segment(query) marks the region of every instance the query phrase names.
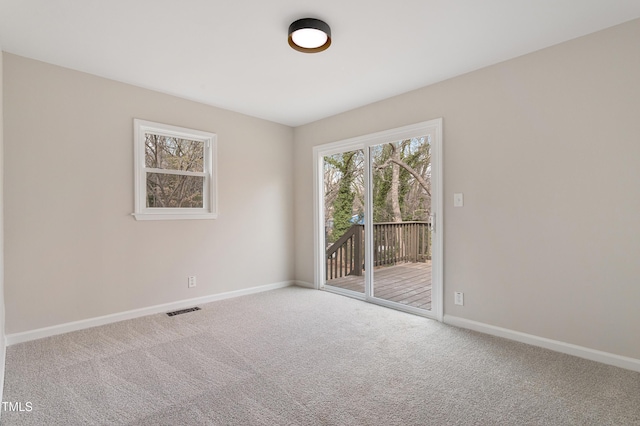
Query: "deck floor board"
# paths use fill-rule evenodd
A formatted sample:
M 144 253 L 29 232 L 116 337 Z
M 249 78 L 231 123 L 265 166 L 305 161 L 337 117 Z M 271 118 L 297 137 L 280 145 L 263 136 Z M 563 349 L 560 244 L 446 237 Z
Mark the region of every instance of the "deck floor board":
M 408 263 L 385 267 L 378 267 L 374 269 L 374 297 L 422 309 L 431 310 L 431 260 L 423 263 Z M 364 294 L 364 276 L 348 276 L 327 280 L 326 285 L 350 290 Z

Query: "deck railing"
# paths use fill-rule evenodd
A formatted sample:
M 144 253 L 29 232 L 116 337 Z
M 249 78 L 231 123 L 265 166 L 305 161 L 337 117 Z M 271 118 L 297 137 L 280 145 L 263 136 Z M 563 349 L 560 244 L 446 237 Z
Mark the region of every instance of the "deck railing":
M 381 266 L 394 265 L 398 263 L 410 263 L 423 262 L 431 258 L 430 247 L 430 224 L 427 222 L 419 222 L 415 222 L 387 223 L 378 223 L 373 225 L 373 238 L 374 240 L 373 251 L 374 266 Z
M 358 276 L 362 275 L 364 259 L 362 249 L 364 241 L 364 225 L 354 224 L 333 244 L 326 251 L 327 260 L 326 267 L 326 280 L 342 277 L 348 275 L 354 275 Z
M 373 263 L 374 267 L 392 265 L 409 262 L 424 262 L 431 258 L 430 243 L 430 224 L 426 222 L 412 221 L 414 222 L 401 222 L 377 223 L 373 225 Z M 364 269 L 364 225 L 354 224 L 333 244 L 326 250 L 326 279 L 328 280 L 349 275 L 361 276 Z

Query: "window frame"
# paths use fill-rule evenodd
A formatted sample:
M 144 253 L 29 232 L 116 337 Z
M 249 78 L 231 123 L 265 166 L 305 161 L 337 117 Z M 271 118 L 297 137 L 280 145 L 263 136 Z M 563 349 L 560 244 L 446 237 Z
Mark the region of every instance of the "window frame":
M 191 129 L 139 119 L 134 119 L 134 195 L 135 199 L 133 216 L 138 220 L 171 220 L 194 219 L 214 219 L 218 218 L 217 181 L 217 135 L 214 133 Z M 145 160 L 145 142 L 147 133 L 163 136 L 204 142 L 203 165 L 203 172 L 180 171 L 171 169 L 159 169 L 146 167 Z M 203 190 L 203 208 L 179 208 L 147 207 L 147 172 L 204 177 Z

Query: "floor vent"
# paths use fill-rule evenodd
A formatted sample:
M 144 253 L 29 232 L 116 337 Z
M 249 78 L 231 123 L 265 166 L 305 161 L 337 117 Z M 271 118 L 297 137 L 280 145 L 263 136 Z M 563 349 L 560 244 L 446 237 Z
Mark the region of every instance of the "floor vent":
M 196 307 L 192 307 L 194 308 L 191 308 L 175 311 L 167 313 L 168 316 L 171 317 L 177 315 L 191 312 L 200 310 L 202 308 Z

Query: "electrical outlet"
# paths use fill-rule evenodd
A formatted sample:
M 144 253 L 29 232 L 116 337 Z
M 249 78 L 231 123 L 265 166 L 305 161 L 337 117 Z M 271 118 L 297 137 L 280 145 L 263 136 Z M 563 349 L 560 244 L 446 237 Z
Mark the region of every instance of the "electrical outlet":
M 464 304 L 464 296 L 462 292 L 454 292 L 454 302 L 456 305 L 460 305 L 463 306 Z
M 194 276 L 189 276 L 188 279 L 188 288 L 191 288 L 196 287 L 196 277 Z

